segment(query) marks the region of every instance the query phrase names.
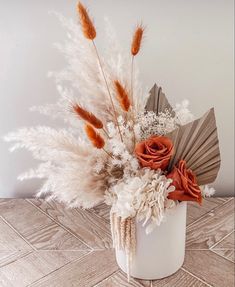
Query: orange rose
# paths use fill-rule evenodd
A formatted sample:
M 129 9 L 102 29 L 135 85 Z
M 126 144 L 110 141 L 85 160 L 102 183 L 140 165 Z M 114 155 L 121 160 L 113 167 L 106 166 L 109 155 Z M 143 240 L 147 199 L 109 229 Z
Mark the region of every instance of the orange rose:
M 142 167 L 148 167 L 152 169 L 156 169 L 160 168 L 161 170 L 165 170 L 167 167 L 169 163 L 170 159 L 173 154 L 173 145 L 170 139 L 166 137 L 162 136 L 152 136 L 146 140 L 136 144 L 135 151 L 135 153 Z
M 177 167 L 174 167 L 174 168 L 171 173 L 168 174 L 167 177 L 172 179 L 173 181 L 173 185 L 175 186 L 176 190 L 168 194 L 168 198 L 173 200 L 186 201 L 195 201 L 201 204 L 202 200 L 201 190 L 200 189 L 197 183 L 196 177 L 194 173 L 189 169 L 186 168 L 186 163 L 184 160 L 180 160 Z

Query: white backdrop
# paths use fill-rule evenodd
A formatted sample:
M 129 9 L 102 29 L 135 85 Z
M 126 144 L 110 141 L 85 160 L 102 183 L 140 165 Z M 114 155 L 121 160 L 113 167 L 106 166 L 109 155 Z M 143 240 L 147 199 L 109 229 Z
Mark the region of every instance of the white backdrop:
M 102 39 L 103 19 L 106 15 L 113 24 L 123 45 L 128 49 L 134 25 L 141 20 L 147 28 L 142 52 L 138 58 L 138 63 L 141 70 L 143 85 L 150 88 L 155 81 L 162 86 L 169 99 L 173 104 L 186 98 L 190 100 L 191 109 L 196 116 L 200 116 L 213 105 L 216 111 L 222 158 L 222 165 L 220 173 L 215 185 L 218 195 L 233 195 L 234 187 L 234 133 L 233 67 L 233 0 L 163 0 L 150 0 L 146 1 L 126 0 L 113 1 L 109 0 L 89 1 L 83 1 L 88 6 L 94 18 L 98 31 L 97 43 L 102 51 Z M 0 0 L 0 121 L 0 136 L 19 127 L 49 123 L 49 119 L 27 111 L 31 105 L 54 102 L 57 96 L 53 81 L 47 78 L 47 71 L 58 69 L 65 64 L 64 59 L 53 47 L 54 42 L 63 41 L 64 32 L 56 18 L 47 13 L 52 10 L 60 12 L 69 17 L 76 18 L 76 1 L 54 0 L 35 1 L 25 0 L 14 0 L 8 1 Z M 8 153 L 8 145 L 0 140 L 0 197 L 13 197 L 28 196 L 34 194 L 40 182 L 32 181 L 21 183 L 16 180 L 17 175 L 35 164 L 27 152 Z

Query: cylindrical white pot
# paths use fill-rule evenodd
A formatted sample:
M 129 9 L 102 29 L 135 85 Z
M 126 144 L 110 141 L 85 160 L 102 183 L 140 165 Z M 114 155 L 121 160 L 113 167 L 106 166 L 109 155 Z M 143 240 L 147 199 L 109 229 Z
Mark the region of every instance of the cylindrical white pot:
M 136 223 L 136 238 L 137 242 L 136 251 L 131 262 L 130 269 L 130 275 L 136 278 L 148 280 L 160 279 L 168 276 L 176 272 L 182 265 L 184 261 L 185 251 L 186 218 L 186 214 L 187 206 L 186 202 L 182 202 L 173 208 L 166 211 L 165 220 L 149 234 L 147 235 L 144 228 L 141 223 Z M 126 256 L 124 250 L 116 250 L 116 259 L 119 266 L 123 271 L 127 273 Z

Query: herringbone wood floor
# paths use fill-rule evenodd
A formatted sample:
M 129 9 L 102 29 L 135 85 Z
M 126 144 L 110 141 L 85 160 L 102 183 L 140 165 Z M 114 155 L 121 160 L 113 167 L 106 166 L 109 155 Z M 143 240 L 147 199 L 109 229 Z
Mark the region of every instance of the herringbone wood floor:
M 170 287 L 197 287 L 207 286 L 230 287 L 234 286 L 234 198 L 212 198 L 205 201 L 202 207 L 190 203 L 188 207 L 187 234 L 187 247 L 184 265 L 177 273 L 165 279 L 151 282 L 132 279 L 128 284 L 125 275 L 118 269 L 112 247 L 109 224 L 109 209 L 103 204 L 89 211 L 79 210 L 69 210 L 57 203 L 48 203 L 42 200 L 28 199 L 0 199 L 0 287 L 9 286 L 19 287 L 23 286 L 68 287 L 72 286 L 85 287 L 93 286 L 102 287 L 115 287 L 126 286 L 145 287 L 149 286 Z

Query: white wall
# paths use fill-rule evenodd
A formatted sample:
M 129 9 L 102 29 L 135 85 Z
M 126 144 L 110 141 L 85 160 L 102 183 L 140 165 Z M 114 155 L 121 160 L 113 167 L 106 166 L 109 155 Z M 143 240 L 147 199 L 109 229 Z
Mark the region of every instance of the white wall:
M 216 111 L 222 157 L 222 167 L 215 185 L 218 195 L 232 195 L 234 188 L 233 176 L 234 172 L 234 155 L 233 150 L 234 142 L 233 66 L 233 0 L 151 0 L 145 1 L 129 0 L 109 1 L 111 0 L 85 1 L 94 16 L 98 31 L 98 45 L 102 48 L 103 15 L 108 16 L 116 29 L 124 46 L 128 49 L 134 24 L 141 20 L 147 28 L 142 52 L 138 60 L 142 73 L 143 85 L 150 87 L 155 82 L 161 85 L 173 104 L 187 97 L 191 103 L 191 109 L 198 117 L 213 105 Z M 63 31 L 54 16 L 47 15 L 49 10 L 56 10 L 70 17 L 76 17 L 75 9 L 76 1 L 52 0 L 37 1 L 23 0 L 0 0 L 0 125 L 0 136 L 19 127 L 49 123 L 48 119 L 28 111 L 29 106 L 55 101 L 57 96 L 53 82 L 46 77 L 47 71 L 57 69 L 65 64 L 64 60 L 53 47 L 54 42 L 62 41 L 64 36 Z M 33 194 L 40 182 L 32 182 L 21 183 L 16 180 L 17 174 L 36 164 L 32 160 L 30 154 L 21 151 L 10 155 L 7 150 L 8 145 L 0 140 L 0 197 L 24 196 Z

